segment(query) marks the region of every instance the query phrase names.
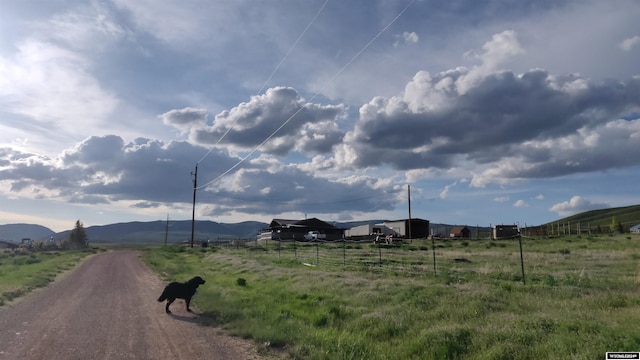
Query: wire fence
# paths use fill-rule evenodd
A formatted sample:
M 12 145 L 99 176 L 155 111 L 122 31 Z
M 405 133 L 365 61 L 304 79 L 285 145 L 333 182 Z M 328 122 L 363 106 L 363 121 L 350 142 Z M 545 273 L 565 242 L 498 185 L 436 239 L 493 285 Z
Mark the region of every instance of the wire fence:
M 490 239 L 424 239 L 397 241 L 391 244 L 353 241 L 260 241 L 238 240 L 210 242 L 208 246 L 216 246 L 216 251 L 227 252 L 240 256 L 283 266 L 305 266 L 311 271 L 353 271 L 366 272 L 374 275 L 406 277 L 434 277 L 448 284 L 460 284 L 481 278 L 503 282 L 528 284 L 532 283 L 581 285 L 605 282 L 612 276 L 619 276 L 630 279 L 640 279 L 637 261 L 640 257 L 640 235 L 621 234 L 615 236 L 609 235 L 549 237 L 522 237 L 500 240 Z
M 481 245 L 477 242 L 473 244 L 473 240 L 448 240 L 431 240 L 414 240 L 410 242 L 397 242 L 393 244 L 380 244 L 344 241 L 332 242 L 296 242 L 270 241 L 265 243 L 236 241 L 224 245 L 228 249 L 244 252 L 246 256 L 268 258 L 281 262 L 293 262 L 317 269 L 355 271 L 363 271 L 375 273 L 388 273 L 400 276 L 433 276 L 473 271 L 475 265 L 494 262 L 492 258 L 496 255 L 494 251 L 483 254 L 484 251 L 468 251 Z M 520 269 L 520 261 L 519 256 L 510 255 L 500 261 L 502 270 L 509 268 Z M 487 251 L 493 248 L 506 250 L 514 245 L 514 241 L 490 241 L 483 245 Z M 518 273 L 512 273 L 514 279 L 522 279 Z M 507 250 L 513 252 L 516 248 Z

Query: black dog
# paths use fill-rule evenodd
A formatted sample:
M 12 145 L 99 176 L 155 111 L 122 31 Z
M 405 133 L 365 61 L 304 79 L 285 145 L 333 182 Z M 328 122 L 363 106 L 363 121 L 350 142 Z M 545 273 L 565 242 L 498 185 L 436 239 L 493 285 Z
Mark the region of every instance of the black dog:
M 205 284 L 205 280 L 198 276 L 196 276 L 185 283 L 173 282 L 167 285 L 157 301 L 160 302 L 167 300 L 165 309 L 166 313 L 171 314 L 169 307 L 177 298 L 184 299 L 186 303 L 186 311 L 191 312 L 189 307 L 191 299 L 194 296 L 199 285 Z

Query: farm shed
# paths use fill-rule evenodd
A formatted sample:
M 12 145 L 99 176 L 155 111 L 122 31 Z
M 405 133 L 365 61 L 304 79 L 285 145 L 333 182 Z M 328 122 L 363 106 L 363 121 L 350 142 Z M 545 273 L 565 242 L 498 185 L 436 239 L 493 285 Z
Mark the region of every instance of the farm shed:
M 293 240 L 304 241 L 304 235 L 311 231 L 317 231 L 322 234 L 326 235 L 327 240 L 335 240 L 342 239 L 344 233 L 344 229 L 336 227 L 335 226 L 316 218 L 309 219 L 299 220 L 277 219 L 273 219 L 268 228 L 263 229 L 258 236 L 259 239 L 268 239 Z
M 388 227 L 384 224 L 366 224 L 358 226 L 346 230 L 344 235 L 348 238 L 371 238 L 376 235 L 385 236 L 390 234 L 393 235 L 398 235 L 394 230 Z
M 6 241 L 0 240 L 0 249 L 14 249 L 19 247 L 19 245 L 15 243 Z
M 518 226 L 518 225 L 513 224 L 515 225 L 496 225 L 493 230 L 493 238 L 496 239 L 508 239 L 517 237 L 520 234 Z
M 403 237 L 409 237 L 409 229 L 411 232 L 411 238 L 427 238 L 429 235 L 429 222 L 430 221 L 416 218 L 409 219 L 390 221 L 384 221 L 384 225 L 389 228 L 393 230 L 398 236 Z
M 630 232 L 633 233 L 640 233 L 640 224 L 630 227 Z
M 455 226 L 451 228 L 450 235 L 451 238 L 470 238 L 470 234 L 471 232 L 469 228 L 465 226 Z

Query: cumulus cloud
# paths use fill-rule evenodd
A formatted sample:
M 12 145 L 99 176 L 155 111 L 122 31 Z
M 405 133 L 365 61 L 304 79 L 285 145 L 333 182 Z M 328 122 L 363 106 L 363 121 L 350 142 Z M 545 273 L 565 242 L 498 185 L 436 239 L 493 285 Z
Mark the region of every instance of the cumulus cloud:
M 159 116 L 162 120 L 164 124 L 173 126 L 184 131 L 194 127 L 202 127 L 206 125 L 207 112 L 205 109 L 189 107 L 176 110 L 171 110 Z
M 592 128 L 584 127 L 578 129 L 572 134 L 541 140 L 533 140 L 525 142 L 518 148 L 513 149 L 510 156 L 506 156 L 495 166 L 475 175 L 472 184 L 480 186 L 503 179 L 547 178 L 578 173 L 594 172 L 608 169 L 623 168 L 638 165 L 638 161 L 632 156 L 619 156 L 631 152 L 640 147 L 640 119 L 630 120 L 617 119 L 607 122 Z
M 13 192 L 22 196 L 30 197 L 24 190 L 29 189 L 39 189 L 42 197 L 65 199 L 78 203 L 109 203 L 124 200 L 142 200 L 168 203 L 173 202 L 180 203 L 189 198 L 191 180 L 190 175 L 192 159 L 204 149 L 182 142 L 164 142 L 140 138 L 126 143 L 119 135 L 89 137 L 74 147 L 65 151 L 55 158 L 42 157 L 7 149 L 1 156 L 8 164 L 0 169 L 0 182 L 9 183 Z M 236 162 L 222 153 L 215 152 L 211 155 L 216 165 L 202 170 L 203 175 L 212 176 L 212 171 L 218 171 Z
M 623 40 L 619 45 L 620 48 L 625 51 L 630 51 L 634 48 L 638 46 L 640 46 L 640 36 L 634 36 Z
M 494 198 L 495 203 L 496 202 L 500 202 L 500 203 L 509 201 L 510 198 L 508 197 L 496 197 L 498 198 Z
M 457 91 L 461 94 L 465 93 L 483 79 L 500 68 L 507 61 L 517 55 L 525 53 L 518 40 L 516 31 L 508 30 L 497 34 L 494 34 L 491 41 L 487 42 L 483 45 L 481 53 L 470 52 L 465 55 L 476 58 L 480 60 L 481 64 L 474 67 L 457 79 L 456 84 Z
M 580 196 L 573 196 L 570 200 L 555 204 L 548 210 L 555 212 L 559 215 L 564 217 L 573 215 L 578 213 L 598 209 L 611 207 L 605 203 L 594 203 Z
M 360 108 L 358 120 L 353 130 L 346 133 L 343 144 L 337 147 L 335 159 L 338 166 L 363 168 L 388 164 L 397 170 L 448 169 L 463 166 L 474 174 L 470 186 L 481 187 L 489 183 L 502 183 L 530 177 L 553 177 L 575 173 L 597 171 L 640 164 L 638 157 L 621 157 L 614 154 L 630 153 L 638 148 L 640 119 L 628 117 L 640 110 L 640 78 L 597 82 L 575 75 L 553 75 L 537 68 L 518 75 L 509 71 L 492 70 L 500 60 L 520 52 L 513 32 L 500 33 L 485 46 L 483 58 L 491 59 L 479 70 L 458 68 L 436 74 L 419 71 L 401 94 L 391 97 L 376 97 Z M 462 82 L 466 87 L 460 91 Z
M 90 137 L 54 158 L 19 151 L 9 148 L 0 148 L 0 184 L 8 184 L 15 196 L 62 200 L 80 204 L 110 204 L 122 202 L 139 209 L 149 209 L 164 206 L 186 206 L 191 202 L 193 159 L 202 155 L 204 148 L 182 141 L 165 142 L 141 138 L 128 142 L 116 135 Z M 212 151 L 199 167 L 199 185 L 208 184 L 200 189 L 198 199 L 209 216 L 239 211 L 249 214 L 267 214 L 305 210 L 320 214 L 344 211 L 367 211 L 373 208 L 392 209 L 395 203 L 395 195 L 399 190 L 368 177 L 351 178 L 347 181 L 317 177 L 297 166 L 288 166 L 263 158 L 243 164 L 243 168 L 214 183 L 206 183 L 236 164 L 239 159 L 223 151 Z
M 275 87 L 267 90 L 265 94 L 252 97 L 249 102 L 242 103 L 228 111 L 224 111 L 216 115 L 212 125 L 207 127 L 195 127 L 191 129 L 191 139 L 198 143 L 207 145 L 215 143 L 224 138 L 221 144 L 230 145 L 245 151 L 261 144 L 260 151 L 269 154 L 285 155 L 293 149 L 311 153 L 324 153 L 330 151 L 332 147 L 341 141 L 342 135 L 336 124 L 345 109 L 344 105 L 321 105 L 308 102 L 299 96 L 295 89 L 284 87 Z

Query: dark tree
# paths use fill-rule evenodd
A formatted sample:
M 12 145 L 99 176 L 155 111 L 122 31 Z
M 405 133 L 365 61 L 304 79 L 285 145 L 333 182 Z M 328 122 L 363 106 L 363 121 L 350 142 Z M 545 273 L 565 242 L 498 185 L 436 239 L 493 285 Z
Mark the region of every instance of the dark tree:
M 82 223 L 78 220 L 77 220 L 74 228 L 71 232 L 67 241 L 67 247 L 71 249 L 82 249 L 88 247 L 88 237 L 86 233 Z

